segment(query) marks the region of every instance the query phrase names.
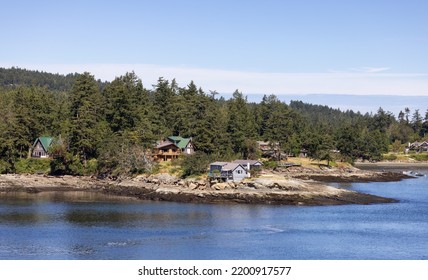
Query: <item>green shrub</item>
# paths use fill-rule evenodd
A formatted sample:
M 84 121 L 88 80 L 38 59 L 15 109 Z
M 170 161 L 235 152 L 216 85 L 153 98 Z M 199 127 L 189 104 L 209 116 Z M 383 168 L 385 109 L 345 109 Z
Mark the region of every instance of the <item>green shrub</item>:
M 11 173 L 12 171 L 11 164 L 5 161 L 0 159 L 0 174 L 4 174 Z
M 382 158 L 383 160 L 392 161 L 397 160 L 397 156 L 394 154 L 385 154 L 387 155 L 383 155 Z
M 46 158 L 28 158 L 24 159 L 18 159 L 15 164 L 15 173 L 21 174 L 26 173 L 34 174 L 37 173 L 44 174 L 48 174 L 50 171 L 50 164 L 51 160 Z
M 410 157 L 418 161 L 428 161 L 428 153 L 421 153 L 417 154 L 412 154 Z
M 85 175 L 85 171 L 83 163 L 80 160 L 78 156 L 74 156 L 71 162 L 69 163 L 68 168 L 70 172 L 71 175 Z
M 206 173 L 211 160 L 209 156 L 206 154 L 202 152 L 197 152 L 192 155 L 184 156 L 181 164 L 183 173 L 181 177 L 187 177 L 193 175 L 200 175 Z
M 87 161 L 85 171 L 84 169 L 84 174 L 87 175 L 92 175 L 96 173 L 98 166 L 98 164 L 97 159 L 92 159 Z
M 272 169 L 278 167 L 278 161 L 268 161 L 263 164 L 263 165 L 265 169 Z

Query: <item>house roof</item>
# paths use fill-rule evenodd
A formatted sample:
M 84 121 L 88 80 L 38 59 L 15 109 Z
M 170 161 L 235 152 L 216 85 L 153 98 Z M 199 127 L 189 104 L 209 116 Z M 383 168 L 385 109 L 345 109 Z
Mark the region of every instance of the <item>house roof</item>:
M 156 148 L 160 149 L 165 147 L 173 145 L 173 146 L 178 147 L 177 145 L 169 141 L 164 141 L 166 142 L 163 142 L 156 146 Z
M 214 165 L 219 166 L 217 165 L 223 166 L 227 164 L 229 162 L 214 162 L 209 165 Z
M 182 149 L 186 148 L 189 143 L 191 140 L 191 138 L 184 138 L 180 136 L 170 136 L 166 138 L 177 145 L 177 147 L 178 147 Z
M 409 145 L 412 147 L 419 147 L 423 146 L 428 145 L 428 142 L 424 141 L 425 142 L 414 142 Z
M 178 142 L 182 140 L 184 138 L 180 136 L 168 136 L 167 138 L 173 142 Z
M 189 143 L 192 140 L 189 138 L 183 138 L 179 143 L 178 141 L 177 146 L 182 149 L 186 148 Z
M 40 137 L 36 139 L 33 145 L 33 148 L 37 143 L 39 140 L 41 144 L 42 145 L 44 150 L 47 151 L 50 146 L 51 145 L 53 141 L 53 137 Z
M 221 171 L 232 171 L 236 169 L 237 167 L 241 166 L 243 169 L 243 166 L 241 164 L 233 162 L 214 162 L 209 165 L 211 166 L 221 166 Z
M 243 168 L 241 164 L 237 163 L 230 162 L 226 163 L 226 164 L 222 166 L 222 171 L 232 171 L 236 169 L 237 167 L 241 166 Z
M 271 144 L 270 142 L 266 141 L 256 141 L 258 145 L 260 150 L 265 151 L 277 150 L 279 146 L 279 143 L 277 142 Z
M 257 160 L 235 160 L 232 162 L 237 163 L 238 163 L 242 165 L 247 165 L 249 163 L 250 165 L 254 165 L 258 164 L 262 165 L 262 162 L 261 162 Z

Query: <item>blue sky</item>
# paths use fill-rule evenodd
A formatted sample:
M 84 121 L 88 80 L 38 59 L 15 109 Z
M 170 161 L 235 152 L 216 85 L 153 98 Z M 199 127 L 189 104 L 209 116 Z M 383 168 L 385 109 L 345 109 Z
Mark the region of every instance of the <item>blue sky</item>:
M 318 93 L 357 94 L 428 95 L 428 16 L 428 0 L 358 0 L 244 1 L 217 0 L 213 1 L 134 1 L 130 0 L 114 1 L 77 0 L 63 1 L 24 1 L 16 0 L 1 2 L 0 21 L 2 28 L 2 38 L 0 46 L 0 66 L 5 67 L 15 66 L 60 73 L 89 71 L 98 78 L 108 80 L 134 70 L 147 86 L 155 83 L 160 76 L 170 79 L 175 78 L 182 86 L 193 80 L 206 91 L 232 92 L 237 88 L 245 93 L 304 94 Z

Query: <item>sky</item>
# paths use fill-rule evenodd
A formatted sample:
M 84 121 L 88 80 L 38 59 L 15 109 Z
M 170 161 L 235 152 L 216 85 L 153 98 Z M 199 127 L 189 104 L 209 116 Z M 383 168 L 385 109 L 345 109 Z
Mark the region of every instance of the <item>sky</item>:
M 102 0 L 41 0 L 35 1 L 16 0 L 1 1 L 0 22 L 2 29 L 0 45 L 0 67 L 18 67 L 64 74 L 87 71 L 92 73 L 97 79 L 111 80 L 133 70 L 142 79 L 144 86 L 150 88 L 161 77 L 168 79 L 175 78 L 181 87 L 193 81 L 205 91 L 215 90 L 221 93 L 231 93 L 237 89 L 248 95 L 255 94 L 335 94 L 428 96 L 428 1 L 424 0 L 259 0 L 215 0 L 211 1 L 171 0 L 124 0 L 118 1 Z

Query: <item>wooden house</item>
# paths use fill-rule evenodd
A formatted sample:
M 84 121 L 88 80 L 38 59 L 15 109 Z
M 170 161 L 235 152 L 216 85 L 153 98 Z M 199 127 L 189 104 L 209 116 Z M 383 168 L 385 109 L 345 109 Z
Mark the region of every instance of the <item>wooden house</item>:
M 36 158 L 47 158 L 49 157 L 48 150 L 51 145 L 52 145 L 53 139 L 52 137 L 40 137 L 36 139 L 32 147 L 31 152 L 31 157 Z
M 155 147 L 155 152 L 154 156 L 155 160 L 162 161 L 170 161 L 177 158 L 181 154 L 181 150 L 178 146 L 171 142 L 167 141 L 161 143 Z
M 154 159 L 160 161 L 169 161 L 178 158 L 182 154 L 194 154 L 194 146 L 191 138 L 185 138 L 178 136 L 169 136 L 163 141 L 158 144 L 155 148 L 154 155 Z
M 193 143 L 192 138 L 185 138 L 178 136 L 169 136 L 168 138 L 167 136 L 167 140 L 173 143 L 179 148 L 180 148 L 183 153 L 188 154 L 193 154 L 194 152 L 194 147 Z
M 248 177 L 249 173 L 242 165 L 238 163 L 228 162 L 214 162 L 210 164 L 210 168 L 209 177 L 222 180 L 228 182 L 226 181 L 231 181 L 238 182 Z
M 279 143 L 272 143 L 264 141 L 256 141 L 259 149 L 260 150 L 263 157 L 273 157 L 278 153 L 279 149 Z

